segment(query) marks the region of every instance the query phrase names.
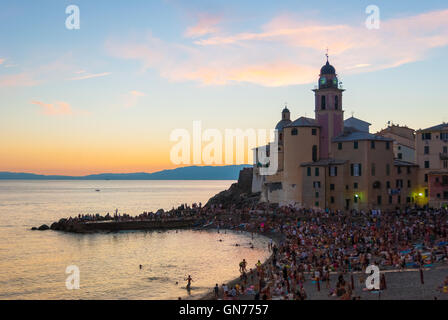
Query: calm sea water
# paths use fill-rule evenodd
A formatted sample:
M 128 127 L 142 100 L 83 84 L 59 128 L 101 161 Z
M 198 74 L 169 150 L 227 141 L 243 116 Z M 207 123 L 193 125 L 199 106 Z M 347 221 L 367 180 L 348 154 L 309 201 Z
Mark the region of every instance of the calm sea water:
M 264 260 L 269 256 L 266 251 L 268 239 L 257 236 L 252 240 L 251 236 L 243 233 L 207 231 L 123 232 L 112 234 L 100 234 L 80 235 L 49 231 L 41 232 L 28 230 L 34 226 L 38 226 L 81 213 L 112 213 L 117 207 L 120 212 L 135 215 L 145 211 L 153 211 L 159 208 L 169 209 L 182 203 L 205 202 L 214 194 L 229 187 L 232 181 L 0 181 L 0 299 L 175 299 L 187 296 L 184 279 L 190 273 L 194 281 L 192 295 L 200 295 L 209 291 L 217 282 L 221 284 L 238 276 L 238 263 L 244 258 L 253 266 L 258 259 Z M 80 290 L 67 290 L 65 283 L 68 276 L 65 272 L 68 265 L 77 265 L 80 270 Z M 249 242 L 254 243 L 255 249 L 249 249 Z M 236 242 L 242 246 L 235 247 Z

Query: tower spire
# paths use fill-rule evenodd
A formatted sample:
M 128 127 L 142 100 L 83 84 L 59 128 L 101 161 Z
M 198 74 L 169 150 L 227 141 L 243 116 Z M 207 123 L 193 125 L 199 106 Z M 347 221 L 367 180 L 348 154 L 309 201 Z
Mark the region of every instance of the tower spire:
M 327 64 L 329 61 L 329 50 L 327 46 L 326 50 L 326 54 L 325 55 L 327 59 Z

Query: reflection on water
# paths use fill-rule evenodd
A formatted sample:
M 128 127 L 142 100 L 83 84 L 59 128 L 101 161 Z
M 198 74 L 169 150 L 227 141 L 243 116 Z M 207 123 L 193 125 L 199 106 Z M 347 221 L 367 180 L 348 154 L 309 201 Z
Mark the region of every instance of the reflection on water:
M 204 202 L 211 196 L 229 186 L 231 181 L 69 181 L 0 181 L 0 299 L 175 299 L 186 294 L 184 279 L 190 274 L 194 281 L 192 295 L 202 294 L 210 290 L 215 284 L 230 280 L 238 276 L 238 262 L 244 258 L 253 266 L 257 260 L 267 258 L 267 239 L 257 236 L 252 240 L 250 235 L 230 232 L 202 231 L 136 232 L 122 232 L 114 234 L 101 234 L 79 235 L 48 231 L 44 232 L 28 231 L 30 227 L 54 221 L 66 216 L 89 212 L 105 213 L 116 208 L 125 208 L 128 214 L 137 214 L 145 210 L 154 210 L 161 207 L 168 208 L 184 202 L 200 201 Z M 65 286 L 67 275 L 64 271 L 68 265 L 77 265 L 80 269 L 80 290 L 67 290 Z M 254 242 L 255 249 L 249 249 L 249 242 Z M 234 243 L 240 243 L 241 247 L 235 247 Z M 101 192 L 94 191 L 101 188 Z

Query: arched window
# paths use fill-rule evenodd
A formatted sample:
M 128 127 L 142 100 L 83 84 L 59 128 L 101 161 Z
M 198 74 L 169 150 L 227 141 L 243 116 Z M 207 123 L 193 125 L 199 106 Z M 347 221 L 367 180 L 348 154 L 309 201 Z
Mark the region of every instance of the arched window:
M 338 110 L 339 106 L 339 101 L 338 96 L 335 96 L 335 110 Z
M 327 97 L 323 96 L 321 98 L 321 110 L 325 110 L 326 108 L 326 98 Z

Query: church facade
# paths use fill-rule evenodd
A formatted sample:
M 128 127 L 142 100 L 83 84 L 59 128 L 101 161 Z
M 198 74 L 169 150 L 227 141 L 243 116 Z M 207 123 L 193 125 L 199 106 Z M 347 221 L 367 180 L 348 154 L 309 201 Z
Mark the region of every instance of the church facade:
M 373 134 L 369 132 L 370 123 L 353 117 L 344 120 L 343 90 L 340 86 L 335 69 L 327 60 L 326 64 L 321 68 L 317 86 L 314 90 L 315 118 L 301 117 L 293 121 L 287 106 L 283 109 L 280 122 L 276 125 L 278 146 L 278 171 L 272 175 L 261 175 L 260 170 L 263 166 L 258 157 L 259 148 L 254 149 L 253 192 L 261 192 L 262 201 L 300 207 L 339 210 L 403 209 L 407 207 L 422 206 L 429 204 L 429 185 L 424 181 L 418 159 L 414 161 L 412 157 L 397 157 L 397 148 L 414 142 L 414 134 L 406 136 L 411 142 L 396 141 L 393 135 L 384 133 Z M 435 174 L 427 168 L 429 175 L 428 182 Z M 438 190 L 436 194 L 443 198 L 444 191 Z M 439 201 L 440 207 L 448 203 L 448 197 L 445 202 Z

